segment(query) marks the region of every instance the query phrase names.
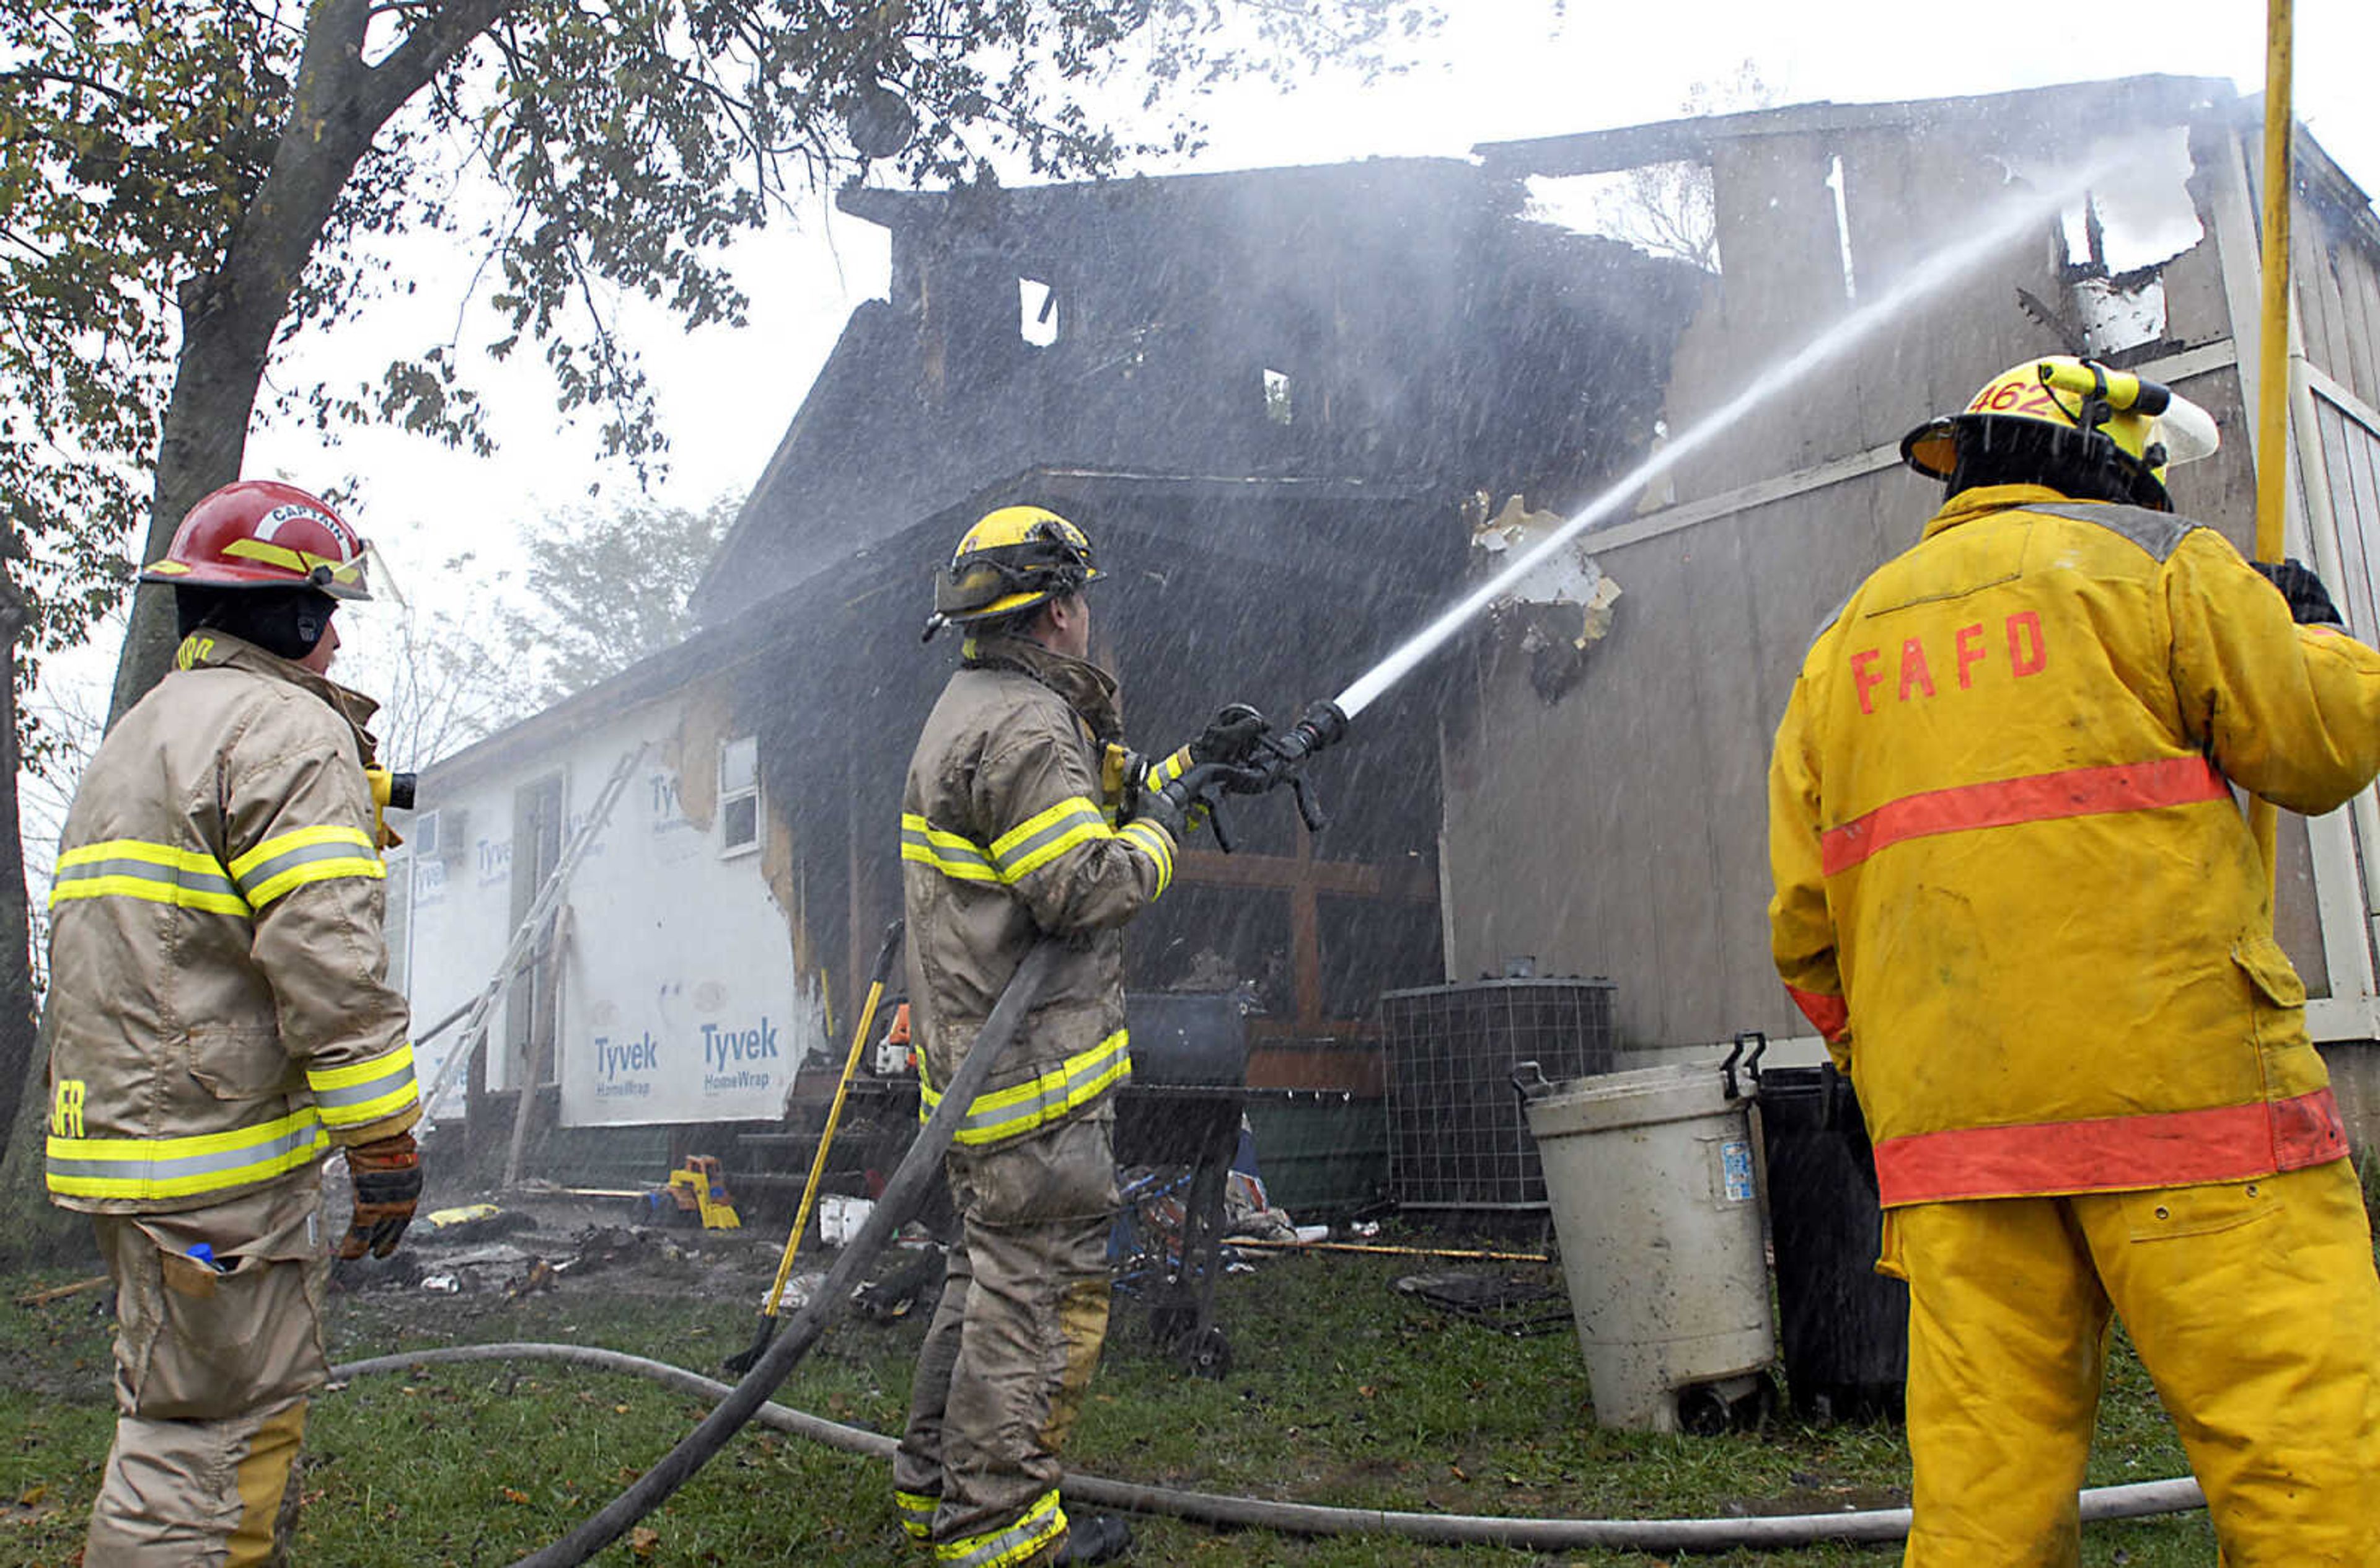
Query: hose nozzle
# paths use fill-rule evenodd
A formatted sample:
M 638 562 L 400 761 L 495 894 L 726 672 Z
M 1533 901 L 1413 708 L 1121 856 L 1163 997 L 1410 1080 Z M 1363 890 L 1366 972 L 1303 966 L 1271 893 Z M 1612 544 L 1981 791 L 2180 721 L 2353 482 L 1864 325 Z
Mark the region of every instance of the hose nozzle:
M 1284 749 L 1293 751 L 1295 760 L 1302 760 L 1343 739 L 1349 726 L 1349 718 L 1334 700 L 1320 699 L 1315 702 L 1278 743 Z

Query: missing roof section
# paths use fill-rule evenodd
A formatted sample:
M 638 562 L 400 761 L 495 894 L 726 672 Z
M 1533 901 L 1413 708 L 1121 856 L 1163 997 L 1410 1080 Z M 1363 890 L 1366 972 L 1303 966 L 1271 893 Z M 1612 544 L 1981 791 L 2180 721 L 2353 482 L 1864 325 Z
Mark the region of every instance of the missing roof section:
M 1525 178 L 1526 218 L 1580 234 L 1617 239 L 1649 256 L 1684 261 L 1714 274 L 1720 270 L 1712 174 L 1706 163 L 1679 159 L 1620 170 L 1568 176 L 1536 176 Z
M 2204 230 L 2187 184 L 2194 172 L 2186 128 L 2168 127 L 2126 137 L 2103 139 L 2087 149 L 2082 161 L 2094 170 L 2088 189 L 2060 213 L 2059 233 L 2065 249 L 2070 314 L 2056 323 L 2077 352 L 2107 357 L 2163 340 L 2168 331 L 2167 299 L 2161 269 L 2202 241 Z M 2011 180 L 2043 186 L 2069 177 L 2064 169 L 2010 160 L 2007 167 Z

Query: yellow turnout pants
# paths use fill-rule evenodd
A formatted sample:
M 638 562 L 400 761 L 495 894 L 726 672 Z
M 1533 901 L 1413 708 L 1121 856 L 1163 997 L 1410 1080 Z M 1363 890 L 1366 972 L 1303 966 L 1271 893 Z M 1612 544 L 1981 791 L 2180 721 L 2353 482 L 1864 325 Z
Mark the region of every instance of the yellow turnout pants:
M 2226 1568 L 2374 1568 L 2380 1563 L 2380 1288 L 2365 1212 L 2351 1166 L 2338 1161 L 2248 1182 L 2114 1194 L 1937 1203 L 1889 1210 L 1880 1267 L 1912 1285 L 1907 1416 L 1912 1458 L 1914 1523 L 1904 1562 L 1918 1568 L 2069 1568 L 2080 1561 L 2078 1503 L 2099 1395 L 2110 1314 L 2119 1315 L 2175 1425 L 2207 1500 Z

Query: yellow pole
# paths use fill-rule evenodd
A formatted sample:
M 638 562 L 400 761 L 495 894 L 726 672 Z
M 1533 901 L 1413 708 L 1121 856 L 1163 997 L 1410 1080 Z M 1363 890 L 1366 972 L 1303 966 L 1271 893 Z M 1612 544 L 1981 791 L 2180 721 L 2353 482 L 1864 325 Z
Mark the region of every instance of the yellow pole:
M 868 992 L 810 1168 L 804 1192 L 764 1308 L 764 1316 L 775 1318 L 795 1257 L 798 1242 L 808 1223 L 851 1083 L 855 1077 L 886 981 L 880 973 Z
M 2265 138 L 2257 443 L 2258 478 L 2255 553 L 2259 561 L 2278 562 L 2284 557 L 2288 473 L 2289 334 L 2290 290 L 2291 131 L 2291 0 L 2268 0 L 2267 69 L 2265 100 Z M 2251 828 L 2267 869 L 2268 888 L 2277 880 L 2277 809 L 2269 801 L 2252 797 L 2250 814 Z

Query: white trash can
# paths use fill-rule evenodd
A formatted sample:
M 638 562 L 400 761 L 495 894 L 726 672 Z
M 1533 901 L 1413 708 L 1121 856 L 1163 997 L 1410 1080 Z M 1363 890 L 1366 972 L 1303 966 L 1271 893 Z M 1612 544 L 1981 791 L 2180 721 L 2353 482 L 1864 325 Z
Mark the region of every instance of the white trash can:
M 1725 1065 L 1663 1066 L 1548 1084 L 1528 1062 L 1513 1069 L 1537 1147 L 1597 1420 L 1606 1427 L 1657 1431 L 1721 1432 L 1774 1401 L 1767 1372 L 1777 1355 L 1748 1112 L 1757 1078 L 1735 1067 L 1732 1054 Z

